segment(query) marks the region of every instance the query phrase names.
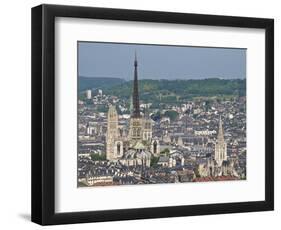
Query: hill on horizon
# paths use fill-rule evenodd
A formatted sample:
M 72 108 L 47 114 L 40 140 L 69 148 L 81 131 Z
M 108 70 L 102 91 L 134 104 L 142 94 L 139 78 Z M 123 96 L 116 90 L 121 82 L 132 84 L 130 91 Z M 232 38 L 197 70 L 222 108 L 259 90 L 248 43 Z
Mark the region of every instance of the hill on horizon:
M 145 79 L 139 80 L 139 89 L 140 99 L 146 102 L 153 102 L 158 103 L 163 102 L 167 103 L 177 101 L 182 101 L 198 97 L 211 97 L 216 96 L 220 97 L 229 96 L 246 96 L 246 79 L 231 79 L 209 78 L 207 79 L 169 80 L 153 80 Z M 132 94 L 133 80 L 129 81 L 119 78 L 111 78 L 101 77 L 97 78 L 85 77 L 79 77 L 79 88 L 80 92 L 87 89 L 102 89 L 105 94 L 117 96 L 124 99 L 129 99 Z
M 234 95 L 245 96 L 246 94 L 246 79 L 228 79 L 208 78 L 210 79 L 192 80 L 146 80 L 148 79 L 139 80 L 139 89 L 140 99 L 145 100 L 143 101 L 155 100 L 160 97 L 165 98 L 169 101 L 177 100 L 175 98 L 190 98 L 204 96 L 208 97 L 213 96 L 221 96 L 225 95 L 234 96 Z M 104 93 L 111 95 L 115 95 L 122 98 L 127 98 L 131 97 L 133 81 L 126 81 L 118 85 L 117 85 L 104 89 Z
M 91 77 L 79 76 L 79 80 L 78 82 L 79 88 L 79 92 L 89 89 L 96 89 L 101 88 L 101 89 L 113 87 L 113 86 L 121 84 L 125 82 L 125 80 L 120 78 L 110 77 Z

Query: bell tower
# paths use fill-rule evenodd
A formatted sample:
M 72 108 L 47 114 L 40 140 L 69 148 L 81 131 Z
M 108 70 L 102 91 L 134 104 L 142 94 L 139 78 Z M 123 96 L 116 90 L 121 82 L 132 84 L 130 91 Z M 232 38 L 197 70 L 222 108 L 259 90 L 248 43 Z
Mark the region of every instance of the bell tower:
M 151 119 L 149 115 L 149 112 L 147 108 L 145 108 L 144 116 L 143 121 L 143 140 L 150 141 L 151 141 L 152 137 L 152 123 Z
M 108 118 L 107 116 L 108 121 L 107 122 L 108 126 L 107 127 L 106 146 L 106 156 L 107 160 L 113 160 L 115 157 L 114 151 L 115 141 L 118 137 L 118 114 L 116 109 L 115 106 L 111 105 L 109 108 L 108 113 Z

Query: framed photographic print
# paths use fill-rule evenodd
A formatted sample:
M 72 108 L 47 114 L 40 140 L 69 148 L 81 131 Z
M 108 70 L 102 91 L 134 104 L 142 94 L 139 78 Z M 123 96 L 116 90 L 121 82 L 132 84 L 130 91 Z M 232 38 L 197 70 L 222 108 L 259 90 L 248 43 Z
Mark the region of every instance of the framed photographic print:
M 274 204 L 274 21 L 270 19 L 190 14 L 72 6 L 40 5 L 32 9 L 32 221 L 44 225 L 169 217 L 273 210 Z

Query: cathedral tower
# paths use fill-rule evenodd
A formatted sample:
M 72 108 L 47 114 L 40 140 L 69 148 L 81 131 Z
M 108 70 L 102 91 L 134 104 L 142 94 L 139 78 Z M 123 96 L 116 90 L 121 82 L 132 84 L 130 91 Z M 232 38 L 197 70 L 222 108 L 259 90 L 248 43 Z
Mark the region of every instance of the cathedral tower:
M 118 114 L 115 106 L 111 105 L 109 108 L 108 113 L 107 129 L 106 144 L 106 156 L 107 160 L 112 160 L 115 158 L 114 153 L 115 148 L 114 150 L 115 141 L 118 137 Z
M 147 141 L 151 141 L 152 137 L 152 121 L 149 115 L 149 112 L 147 108 L 145 108 L 144 116 L 143 121 L 143 140 Z
M 132 95 L 133 103 L 133 107 L 130 122 L 130 139 L 133 140 L 142 140 L 142 121 L 140 113 L 139 99 L 138 84 L 138 74 L 137 69 L 138 65 L 136 53 L 135 52 L 134 69 L 134 73 L 133 92 L 133 97 Z
M 227 145 L 224 139 L 223 129 L 222 125 L 221 116 L 219 122 L 219 127 L 217 139 L 215 146 L 215 161 L 217 162 L 218 166 L 221 166 L 223 161 L 227 160 Z

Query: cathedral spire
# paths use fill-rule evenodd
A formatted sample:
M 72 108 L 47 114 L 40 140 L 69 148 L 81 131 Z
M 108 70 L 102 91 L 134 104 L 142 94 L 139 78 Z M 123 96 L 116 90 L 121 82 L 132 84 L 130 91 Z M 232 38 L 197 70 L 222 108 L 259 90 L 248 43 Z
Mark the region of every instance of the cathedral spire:
M 139 98 L 138 87 L 138 79 L 137 66 L 138 66 L 136 50 L 135 52 L 134 69 L 134 74 L 133 91 L 133 110 L 132 117 L 137 118 L 141 117 L 140 116 Z
M 135 55 L 134 66 L 137 67 L 137 54 L 135 50 Z
M 218 142 L 224 142 L 224 137 L 222 124 L 221 115 L 219 119 L 219 123 L 218 138 Z

